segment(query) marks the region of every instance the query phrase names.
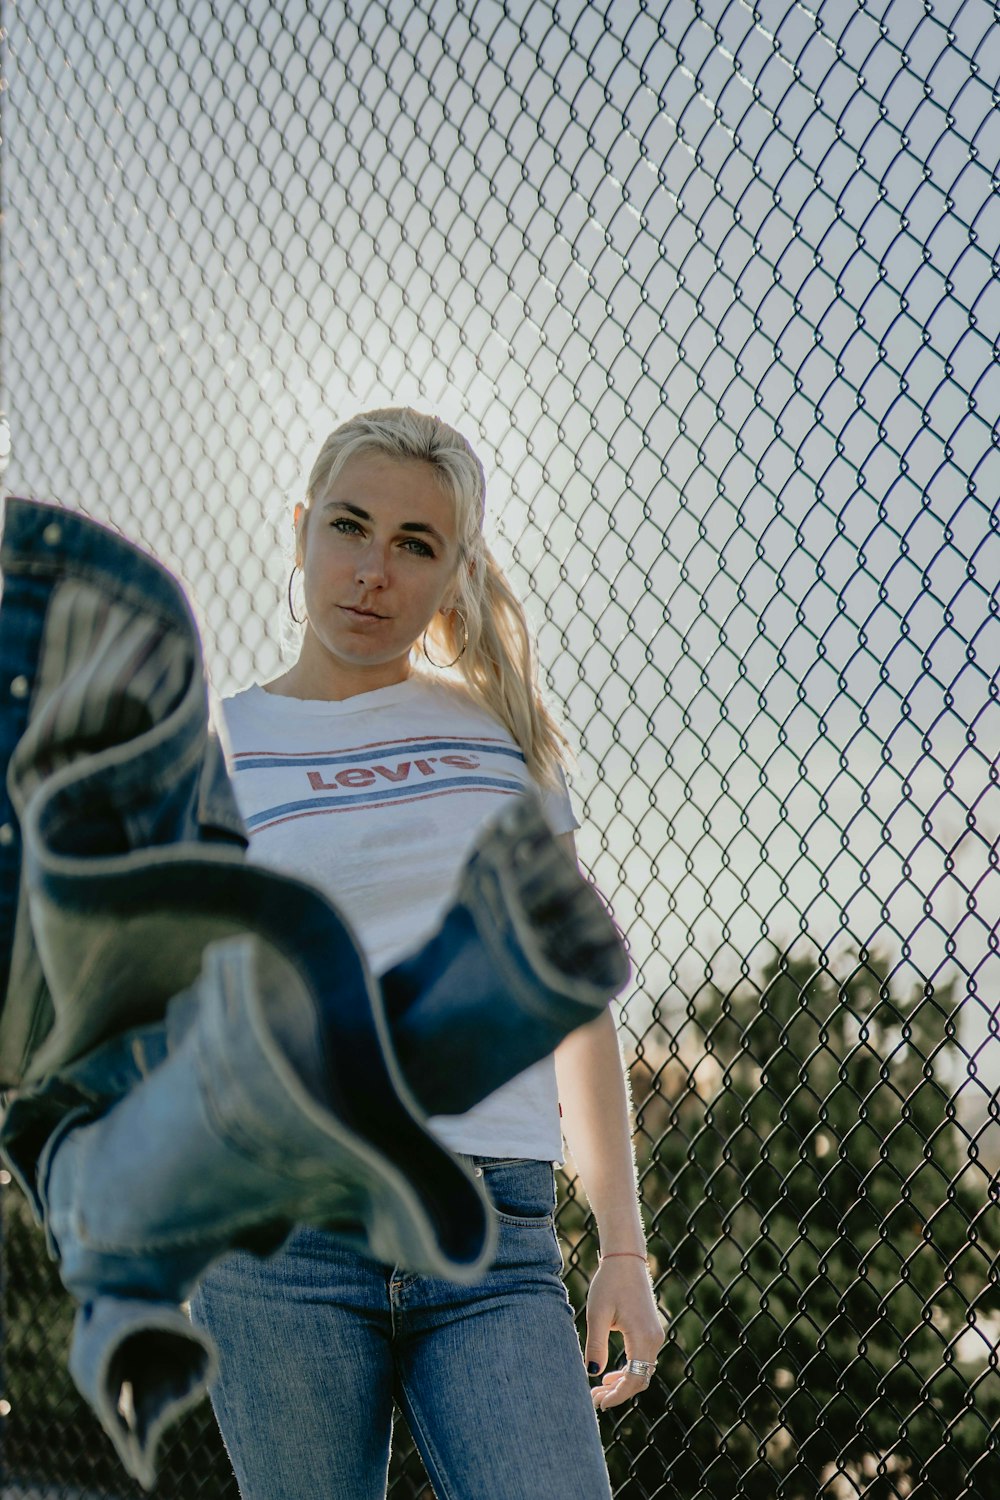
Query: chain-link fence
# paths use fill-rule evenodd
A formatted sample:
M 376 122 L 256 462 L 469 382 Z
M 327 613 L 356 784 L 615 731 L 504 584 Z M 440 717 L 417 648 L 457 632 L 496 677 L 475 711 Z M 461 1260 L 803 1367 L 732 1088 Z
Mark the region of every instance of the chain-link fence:
M 530 604 L 549 687 L 578 745 L 582 854 L 630 937 L 636 981 L 621 1009 L 653 1266 L 671 1328 L 653 1385 L 639 1406 L 604 1419 L 616 1495 L 631 1497 L 980 1497 L 1000 1494 L 997 1251 L 997 784 L 998 530 L 998 8 L 984 0 L 608 0 L 348 0 L 77 2 L 6 0 L 3 13 L 3 402 L 9 418 L 8 489 L 54 497 L 122 527 L 182 574 L 197 605 L 218 690 L 276 671 L 291 507 L 323 433 L 351 410 L 406 400 L 457 421 L 488 460 L 494 545 Z M 5 1188 L 5 1495 L 134 1495 L 63 1372 L 69 1310 L 21 1201 Z M 235 1489 L 206 1409 L 178 1429 L 157 1494 L 231 1496 Z M 568 1164 L 560 1211 L 571 1296 L 581 1305 L 595 1260 L 594 1233 Z M 403 1434 L 392 1469 L 393 1497 L 431 1494 Z

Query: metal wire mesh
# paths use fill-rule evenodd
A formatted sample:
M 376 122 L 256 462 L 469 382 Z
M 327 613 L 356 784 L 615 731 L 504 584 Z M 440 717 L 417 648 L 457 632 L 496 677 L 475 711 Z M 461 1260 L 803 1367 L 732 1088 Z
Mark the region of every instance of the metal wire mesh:
M 223 692 L 277 667 L 290 508 L 318 442 L 335 421 L 364 406 L 408 400 L 458 422 L 488 459 L 493 541 L 535 617 L 547 683 L 578 746 L 582 855 L 628 933 L 636 968 L 620 1021 L 633 1072 L 639 1162 L 657 1284 L 672 1321 L 655 1382 L 640 1406 L 605 1420 L 615 1495 L 631 1497 L 988 1497 L 999 1487 L 997 1356 L 997 811 L 998 341 L 997 7 L 986 0 L 662 0 L 522 0 L 67 4 L 6 0 L 3 15 L 3 384 L 9 488 L 73 503 L 141 539 L 184 577 L 200 612 L 214 684 Z M 23 1205 L 5 1187 L 5 1449 L 10 1493 L 133 1494 L 62 1372 L 68 1311 Z M 225 1460 L 205 1411 L 177 1431 L 158 1494 L 235 1495 Z M 595 1258 L 594 1228 L 568 1162 L 559 1212 L 571 1295 L 580 1307 Z M 431 1494 L 404 1434 L 390 1480 L 396 1498 Z

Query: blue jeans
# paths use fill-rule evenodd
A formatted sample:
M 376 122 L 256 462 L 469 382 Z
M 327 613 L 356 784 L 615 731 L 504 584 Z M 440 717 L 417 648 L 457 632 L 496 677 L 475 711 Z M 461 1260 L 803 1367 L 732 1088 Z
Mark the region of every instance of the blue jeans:
M 200 1395 L 216 1364 L 211 1340 L 190 1325 L 178 1307 L 209 1266 L 237 1246 L 269 1255 L 300 1222 L 333 1232 L 360 1253 L 471 1284 L 488 1268 L 497 1236 L 487 1200 L 473 1172 L 426 1131 L 425 1114 L 461 1112 L 554 1047 L 567 1031 L 595 1016 L 627 978 L 627 961 L 609 918 L 585 883 L 550 864 L 556 845 L 526 798 L 504 812 L 461 872 L 456 901 L 433 940 L 376 984 L 346 922 L 315 887 L 246 863 L 246 839 L 218 744 L 207 727 L 207 693 L 196 626 L 179 584 L 156 562 L 104 527 L 54 506 L 7 501 L 0 614 L 0 1014 L 0 1087 L 11 1089 L 0 1134 L 4 1157 L 33 1201 L 65 1284 L 80 1304 L 69 1367 L 133 1474 L 152 1485 L 156 1445 L 167 1424 Z M 517 870 L 530 872 L 545 918 L 537 920 L 522 899 Z
M 221 1369 L 210 1394 L 244 1500 L 385 1500 L 394 1401 L 404 1414 L 439 1500 L 609 1500 L 610 1486 L 572 1312 L 560 1277 L 561 1258 L 553 1227 L 554 1181 L 549 1162 L 470 1158 L 497 1210 L 499 1241 L 495 1264 L 471 1287 L 379 1263 L 311 1226 L 298 1229 L 279 1254 L 266 1261 L 238 1252 L 209 1271 L 192 1300 L 192 1318 L 210 1333 L 221 1354 Z

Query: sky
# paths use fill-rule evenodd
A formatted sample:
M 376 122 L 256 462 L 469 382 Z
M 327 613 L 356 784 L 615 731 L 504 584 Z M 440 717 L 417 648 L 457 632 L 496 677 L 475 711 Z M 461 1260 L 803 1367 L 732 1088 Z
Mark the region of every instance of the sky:
M 997 446 L 1000 211 L 997 112 L 985 50 L 997 27 L 987 0 L 922 8 L 890 3 L 626 6 L 536 3 L 136 4 L 84 8 L 9 0 L 3 69 L 3 404 L 10 427 L 6 490 L 56 498 L 123 529 L 181 574 L 200 614 L 213 684 L 223 694 L 278 668 L 292 508 L 323 435 L 349 412 L 398 400 L 436 410 L 468 433 L 488 468 L 491 539 L 537 625 L 542 673 L 577 746 L 581 852 L 628 934 L 637 972 L 622 1012 L 627 1034 L 674 1022 L 710 979 L 728 985 L 775 954 L 885 952 L 903 989 L 958 976 L 964 1042 L 984 1079 L 1000 1080 L 991 995 L 996 993 L 996 774 L 1000 453 Z

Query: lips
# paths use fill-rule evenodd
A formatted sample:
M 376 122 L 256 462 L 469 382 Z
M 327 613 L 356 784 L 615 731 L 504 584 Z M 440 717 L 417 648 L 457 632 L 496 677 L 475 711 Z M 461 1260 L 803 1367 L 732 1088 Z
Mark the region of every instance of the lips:
M 389 617 L 387 617 L 376 612 L 364 609 L 354 606 L 339 606 L 344 613 L 359 619 L 381 620 Z

